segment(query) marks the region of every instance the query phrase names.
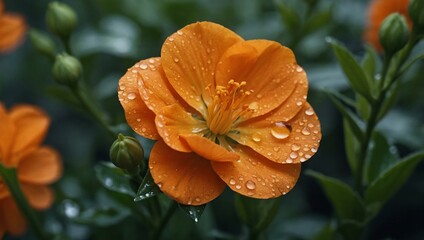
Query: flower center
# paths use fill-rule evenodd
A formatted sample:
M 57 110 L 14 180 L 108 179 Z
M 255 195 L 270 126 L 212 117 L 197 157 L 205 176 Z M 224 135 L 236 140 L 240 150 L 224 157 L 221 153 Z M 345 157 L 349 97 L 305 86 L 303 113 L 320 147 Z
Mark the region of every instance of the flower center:
M 254 102 L 248 105 L 242 105 L 244 98 L 250 95 L 254 91 L 250 90 L 246 91 L 242 89 L 246 84 L 246 82 L 235 82 L 232 78 L 227 84 L 227 86 L 216 85 L 215 92 L 211 92 L 212 100 L 208 107 L 208 115 L 206 121 L 207 126 L 209 127 L 210 131 L 217 135 L 225 135 L 232 127 L 240 117 L 248 112 L 255 110 L 258 106 L 256 102 Z M 205 88 L 210 91 L 210 85 Z

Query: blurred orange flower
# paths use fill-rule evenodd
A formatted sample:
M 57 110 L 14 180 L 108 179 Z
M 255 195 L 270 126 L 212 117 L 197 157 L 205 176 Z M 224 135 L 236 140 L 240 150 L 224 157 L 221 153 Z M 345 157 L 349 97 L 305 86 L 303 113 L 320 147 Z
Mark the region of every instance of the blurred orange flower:
M 412 29 L 412 23 L 408 15 L 408 8 L 409 0 L 373 0 L 368 8 L 368 16 L 367 25 L 364 34 L 364 39 L 378 51 L 383 51 L 379 38 L 379 30 L 382 23 L 385 18 L 392 13 L 398 13 L 404 15 L 406 18 L 410 29 Z
M 21 105 L 13 107 L 8 113 L 0 103 L 0 163 L 7 167 L 16 167 L 19 181 L 23 191 L 28 200 L 30 205 L 35 209 L 40 210 L 48 208 L 52 203 L 54 199 L 54 193 L 47 185 L 52 183 L 58 179 L 61 175 L 62 169 L 59 154 L 51 148 L 40 145 L 46 134 L 50 121 L 48 116 L 41 110 L 36 107 L 27 105 Z M 0 238 L 6 233 L 14 235 L 22 234 L 26 228 L 26 222 L 5 184 L 0 177 Z
M 120 79 L 118 95 L 125 112 L 127 122 L 137 133 L 147 138 L 157 140 L 151 152 L 149 166 L 153 179 L 165 194 L 182 204 L 195 205 L 205 204 L 219 196 L 227 185 L 236 192 L 250 197 L 264 199 L 277 197 L 291 191 L 299 176 L 302 162 L 308 160 L 317 150 L 321 137 L 320 123 L 311 106 L 306 102 L 308 86 L 308 81 L 305 72 L 297 64 L 292 51 L 276 42 L 265 40 L 243 40 L 240 36 L 220 25 L 208 22 L 190 24 L 168 37 L 163 45 L 160 58 L 152 58 L 140 61 L 128 70 L 126 74 Z
M 0 0 L 0 52 L 6 52 L 12 50 L 20 44 L 26 32 L 27 27 L 24 19 L 22 16 L 14 14 L 4 12 L 4 5 L 3 0 Z

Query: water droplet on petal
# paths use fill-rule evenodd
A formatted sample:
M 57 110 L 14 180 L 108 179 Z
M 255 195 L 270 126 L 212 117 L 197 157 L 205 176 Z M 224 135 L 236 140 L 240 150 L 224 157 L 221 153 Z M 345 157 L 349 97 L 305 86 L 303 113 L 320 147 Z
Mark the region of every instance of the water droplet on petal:
M 183 32 L 180 30 L 178 30 L 177 33 L 179 35 L 183 35 Z
M 129 93 L 127 96 L 128 99 L 131 100 L 135 99 L 136 98 L 136 94 L 134 93 Z
M 293 144 L 291 148 L 293 151 L 298 151 L 300 148 L 300 146 L 295 144 Z
M 178 63 L 179 61 L 179 59 L 178 58 L 174 58 L 174 62 Z
M 252 190 L 254 190 L 256 187 L 256 185 L 253 181 L 249 180 L 246 182 L 246 188 Z
M 311 134 L 310 133 L 309 129 L 305 127 L 306 128 L 303 128 L 301 132 L 302 134 L 307 136 Z
M 313 115 L 314 113 L 313 109 L 312 108 L 308 108 L 310 109 L 305 110 L 305 114 L 309 116 Z
M 296 102 L 297 107 L 298 106 L 301 106 L 303 104 L 301 103 L 303 102 L 300 101 Z
M 318 151 L 316 150 L 318 149 L 314 148 L 309 149 L 312 151 L 310 152 L 316 153 Z
M 250 110 L 257 110 L 258 108 L 258 103 L 257 102 L 253 102 L 249 104 L 248 107 Z
M 291 152 L 290 154 L 290 158 L 293 158 L 294 159 L 298 157 L 298 154 L 295 152 Z
M 300 72 L 299 73 L 303 71 L 303 68 L 299 66 L 296 67 L 296 72 Z
M 230 179 L 229 184 L 231 185 L 235 185 L 236 183 L 237 182 L 233 179 Z
M 260 142 L 261 140 L 261 134 L 256 132 L 256 134 L 255 132 L 252 136 L 252 140 L 255 142 Z
M 287 138 L 290 134 L 290 129 L 286 127 L 286 125 L 282 122 L 276 122 L 274 126 L 271 128 L 271 132 L 272 136 L 278 139 L 283 139 Z
M 236 185 L 235 188 L 239 190 L 240 188 L 241 190 L 241 185 Z
M 148 65 L 143 63 L 143 65 L 142 63 L 139 67 L 144 70 L 146 70 L 148 67 Z

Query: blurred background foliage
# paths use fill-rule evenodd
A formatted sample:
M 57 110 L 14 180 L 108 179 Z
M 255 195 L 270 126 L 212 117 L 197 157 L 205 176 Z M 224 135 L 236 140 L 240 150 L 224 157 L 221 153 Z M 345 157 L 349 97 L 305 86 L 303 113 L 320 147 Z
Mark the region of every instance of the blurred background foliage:
M 365 49 L 362 34 L 366 21 L 366 9 L 369 1 L 361 0 L 233 0 L 69 0 L 63 1 L 77 11 L 79 21 L 77 29 L 71 40 L 71 49 L 84 65 L 84 78 L 93 95 L 98 101 L 98 107 L 108 114 L 109 119 L 126 134 L 133 134 L 125 122 L 124 115 L 117 98 L 118 79 L 138 60 L 159 55 L 161 46 L 166 37 L 187 24 L 197 21 L 211 21 L 224 25 L 247 39 L 263 38 L 278 41 L 294 50 L 298 63 L 307 71 L 310 84 L 309 101 L 315 109 L 321 121 L 323 138 L 319 151 L 311 160 L 303 164 L 304 169 L 312 169 L 352 184 L 344 150 L 343 126 L 340 114 L 321 90 L 328 89 L 346 92 L 348 85 L 325 38 L 331 36 L 341 41 L 357 56 L 363 56 Z M 56 205 L 45 215 L 44 222 L 49 232 L 61 234 L 70 239 L 142 239 L 149 230 L 131 211 L 143 211 L 128 196 L 106 190 L 95 177 L 102 172 L 94 167 L 101 161 L 108 161 L 108 151 L 113 139 L 85 113 L 75 105 L 75 100 L 67 89 L 54 83 L 51 73 L 52 62 L 34 50 L 27 38 L 19 48 L 12 52 L 0 55 L 0 100 L 8 107 L 20 103 L 38 104 L 50 114 L 52 121 L 46 144 L 54 147 L 61 152 L 65 169 L 63 178 L 54 186 L 57 191 Z M 326 227 L 333 224 L 334 213 L 322 190 L 313 178 L 302 174 L 294 190 L 279 199 L 281 206 L 267 233 L 268 239 L 323 239 Z M 402 86 L 395 107 L 377 128 L 398 147 L 401 157 L 424 147 L 424 104 L 422 96 L 424 88 L 424 69 L 421 61 L 402 80 Z M 421 164 L 403 188 L 383 208 L 380 215 L 372 221 L 366 239 L 424 239 L 424 165 Z M 228 191 L 208 206 L 197 225 L 182 210 L 173 216 L 163 236 L 167 239 L 227 239 L 242 235 L 246 230 L 236 213 L 234 205 L 234 194 Z M 44 18 L 49 0 L 5 0 L 6 11 L 24 15 L 30 27 L 47 33 Z M 59 40 L 55 38 L 58 53 L 64 51 Z M 140 138 L 145 147 L 147 156 L 150 143 Z M 32 238 L 28 235 L 22 238 Z

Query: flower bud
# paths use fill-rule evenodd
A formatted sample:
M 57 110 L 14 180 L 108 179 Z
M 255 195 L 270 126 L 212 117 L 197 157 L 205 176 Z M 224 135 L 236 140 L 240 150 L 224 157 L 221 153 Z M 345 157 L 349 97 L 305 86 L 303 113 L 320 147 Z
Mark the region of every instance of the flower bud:
M 56 81 L 61 84 L 68 85 L 75 85 L 78 81 L 82 74 L 82 66 L 79 60 L 76 58 L 65 53 L 57 55 L 53 66 L 53 76 Z
M 77 17 L 75 11 L 67 5 L 63 3 L 55 2 L 51 2 L 48 6 L 46 17 L 46 22 L 49 29 L 54 33 L 63 38 L 68 38 L 75 28 L 77 23 Z
M 144 159 L 144 150 L 140 144 L 135 138 L 119 134 L 117 139 L 112 145 L 110 149 L 110 158 L 113 164 L 118 167 L 122 169 L 128 170 L 132 170 L 136 168 L 141 165 L 142 170 L 145 166 Z
M 415 31 L 420 34 L 423 34 L 424 32 L 424 0 L 411 0 L 409 6 L 409 14 L 411 21 L 412 19 L 413 27 L 414 31 Z
M 29 34 L 32 44 L 36 50 L 40 52 L 42 54 L 50 58 L 54 59 L 55 53 L 55 47 L 53 41 L 45 34 L 37 30 L 33 29 L 29 30 Z
M 386 17 L 381 26 L 379 32 L 379 36 L 381 44 L 386 52 L 389 54 L 394 54 L 405 46 L 408 41 L 409 37 L 409 30 L 408 25 L 404 16 L 398 13 L 394 13 Z

